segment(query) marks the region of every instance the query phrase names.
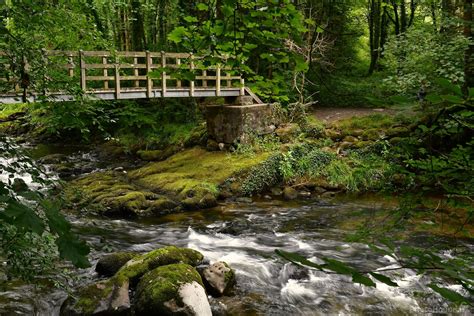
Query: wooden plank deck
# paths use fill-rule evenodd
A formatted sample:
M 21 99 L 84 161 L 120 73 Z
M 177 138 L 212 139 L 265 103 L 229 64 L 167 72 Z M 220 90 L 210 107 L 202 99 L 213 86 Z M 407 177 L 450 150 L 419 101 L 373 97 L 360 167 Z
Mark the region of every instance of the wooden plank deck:
M 200 62 L 201 58 L 190 53 L 146 52 L 66 51 L 43 51 L 41 53 L 49 67 L 52 67 L 68 79 L 68 85 L 75 84 L 82 89 L 85 95 L 103 100 L 190 97 L 229 97 L 250 95 L 256 103 L 261 103 L 257 96 L 250 91 L 241 75 L 226 65 L 226 60 L 222 58 L 222 63 L 211 66 L 203 66 Z M 19 86 L 20 79 L 10 76 L 6 78 L 0 76 L 0 80 L 10 85 L 10 91 L 0 91 L 0 103 L 22 103 L 22 92 Z M 67 101 L 74 100 L 74 96 L 59 89 L 56 91 L 51 91 L 40 93 L 28 90 L 26 101 L 33 102 L 45 99 L 53 101 Z M 191 80 L 179 75 L 182 71 L 193 74 Z M 48 78 L 52 81 L 61 84 L 65 79 Z M 7 70 L 12 66 L 4 63 L 3 68 Z M 8 56 L 4 53 L 0 52 L 0 56 Z

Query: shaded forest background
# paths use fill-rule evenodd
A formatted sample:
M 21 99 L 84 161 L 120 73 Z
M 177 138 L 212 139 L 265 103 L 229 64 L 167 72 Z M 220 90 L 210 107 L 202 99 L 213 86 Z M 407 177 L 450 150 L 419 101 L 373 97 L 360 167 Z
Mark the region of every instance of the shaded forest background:
M 317 101 L 325 105 L 356 106 L 360 105 L 379 106 L 387 102 L 387 97 L 398 95 L 408 96 L 413 102 L 419 89 L 433 91 L 439 89 L 434 79 L 442 77 L 458 85 L 472 86 L 472 44 L 469 40 L 472 26 L 472 0 L 364 0 L 344 1 L 322 0 L 301 1 L 293 0 L 267 1 L 225 0 L 188 1 L 166 0 L 101 0 L 43 1 L 26 0 L 22 1 L 4 1 L 0 14 L 3 18 L 0 49 L 9 52 L 12 57 L 34 64 L 40 49 L 65 50 L 185 51 L 209 57 L 208 63 L 218 62 L 212 57 L 225 56 L 239 67 L 254 91 L 266 100 L 289 101 Z M 17 67 L 18 78 L 27 70 Z M 401 103 L 395 98 L 387 103 Z

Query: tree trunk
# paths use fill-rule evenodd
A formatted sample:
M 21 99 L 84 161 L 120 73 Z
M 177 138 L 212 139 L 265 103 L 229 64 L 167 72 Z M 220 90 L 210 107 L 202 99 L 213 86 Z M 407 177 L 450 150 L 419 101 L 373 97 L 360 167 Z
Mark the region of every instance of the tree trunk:
M 433 1 L 430 7 L 431 11 L 432 21 L 435 31 L 438 31 L 437 21 L 436 10 L 436 6 Z
M 378 65 L 378 60 L 380 55 L 381 23 L 381 0 L 373 0 L 370 2 L 369 15 L 369 26 L 370 34 L 369 34 L 371 62 L 369 68 L 369 74 L 371 74 L 377 69 Z
M 133 18 L 132 25 L 132 49 L 134 50 L 141 51 L 145 49 L 146 45 L 146 41 L 144 25 L 143 17 L 141 9 L 140 0 L 133 0 L 131 4 L 132 14 Z
M 397 35 L 397 37 L 400 33 L 400 22 L 398 9 L 398 5 L 396 1 L 392 0 L 392 4 L 394 15 L 394 27 L 395 35 Z
M 405 33 L 407 29 L 408 25 L 407 16 L 406 5 L 405 0 L 402 0 L 400 4 L 400 29 L 401 33 Z
M 469 89 L 474 87 L 474 45 L 471 40 L 471 42 L 465 52 L 464 61 L 464 72 L 465 82 L 463 88 L 464 95 L 468 95 Z M 464 0 L 464 11 L 463 15 L 464 21 L 464 34 L 467 38 L 472 38 L 472 31 L 473 15 L 472 0 Z

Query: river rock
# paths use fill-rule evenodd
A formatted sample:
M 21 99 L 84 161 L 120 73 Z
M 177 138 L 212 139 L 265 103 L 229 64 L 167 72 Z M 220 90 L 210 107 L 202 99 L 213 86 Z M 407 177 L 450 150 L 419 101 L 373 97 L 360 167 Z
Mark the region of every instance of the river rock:
M 108 255 L 102 256 L 97 263 L 95 270 L 99 275 L 108 277 L 112 276 L 123 266 L 130 260 L 139 255 L 134 252 L 117 252 Z
M 273 187 L 272 189 L 271 187 L 271 194 L 275 196 L 281 196 L 283 193 L 282 189 L 277 187 Z
M 28 186 L 24 180 L 20 178 L 14 178 L 12 185 L 12 187 L 13 191 L 17 193 L 19 192 L 23 192 L 28 190 Z
M 76 292 L 74 296 L 69 296 L 67 300 L 61 305 L 60 315 L 119 315 L 127 313 L 130 309 L 129 282 L 125 281 L 119 284 L 112 279 L 98 282 L 82 287 Z
M 212 312 L 204 289 L 202 280 L 198 272 L 192 266 L 185 264 L 173 264 L 159 267 L 149 272 L 143 276 L 138 284 L 136 292 L 134 310 L 136 315 L 188 315 L 211 316 Z
M 66 161 L 66 156 L 63 154 L 59 154 L 59 153 L 57 154 L 52 154 L 44 156 L 38 159 L 38 162 L 41 164 L 57 164 L 63 162 L 65 159 Z
M 343 142 L 354 143 L 358 141 L 358 139 L 356 137 L 349 135 L 345 137 L 344 136 Z
M 299 193 L 298 191 L 298 196 L 304 198 L 310 198 L 311 196 L 311 192 L 307 191 L 300 191 Z
M 275 132 L 280 139 L 283 143 L 288 143 L 290 142 L 298 136 L 301 132 L 301 130 L 298 124 L 292 123 L 287 123 L 289 124 L 284 124 L 279 126 L 275 131 Z
M 298 191 L 293 188 L 289 187 L 285 187 L 283 191 L 283 195 L 286 200 L 293 200 L 297 198 L 298 196 Z
M 230 292 L 231 288 L 235 283 L 235 273 L 231 267 L 227 263 L 223 262 L 216 262 L 203 270 L 201 275 L 208 291 L 209 292 L 216 296 L 221 296 Z

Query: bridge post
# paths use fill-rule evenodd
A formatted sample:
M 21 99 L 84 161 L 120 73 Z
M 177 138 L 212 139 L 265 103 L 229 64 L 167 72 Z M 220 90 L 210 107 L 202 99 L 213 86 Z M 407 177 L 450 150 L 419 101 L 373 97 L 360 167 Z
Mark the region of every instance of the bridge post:
M 220 64 L 218 64 L 216 70 L 216 95 L 217 97 L 220 96 L 221 92 L 221 71 Z
M 194 57 L 193 53 L 190 53 L 190 69 L 194 76 L 194 71 L 195 67 L 194 62 Z M 191 81 L 190 82 L 190 97 L 194 97 L 195 81 L 193 80 Z
M 84 52 L 83 50 L 79 50 L 80 68 L 80 85 L 81 89 L 85 92 L 87 88 L 86 87 L 86 65 L 85 61 Z
M 162 73 L 162 97 L 165 97 L 166 91 L 166 73 L 164 70 Z M 166 55 L 164 51 L 161 51 L 161 64 L 162 68 L 165 68 L 166 66 Z
M 108 80 L 104 80 L 104 89 L 107 90 L 109 89 L 108 82 Z M 106 68 L 104 68 L 103 72 L 103 76 L 106 77 L 108 77 L 108 69 Z M 102 64 L 105 65 L 107 64 L 107 58 L 108 57 L 104 56 L 102 58 Z
M 241 77 L 240 82 L 240 96 L 244 96 L 245 94 L 245 83 L 244 78 Z
M 115 95 L 116 99 L 120 99 L 120 75 L 119 58 L 117 54 L 115 57 Z
M 205 109 L 205 114 L 209 138 L 219 143 L 231 144 L 237 141 L 244 143 L 248 142 L 249 136 L 251 134 L 263 135 L 273 132 L 275 123 L 275 119 L 273 113 L 273 109 L 271 104 L 260 104 L 238 105 L 207 105 Z
M 146 92 L 147 98 L 151 98 L 151 94 L 153 82 L 149 74 L 151 72 L 152 60 L 151 56 L 150 51 L 147 50 L 146 53 L 146 60 L 147 78 L 147 82 L 146 87 L 147 91 Z

